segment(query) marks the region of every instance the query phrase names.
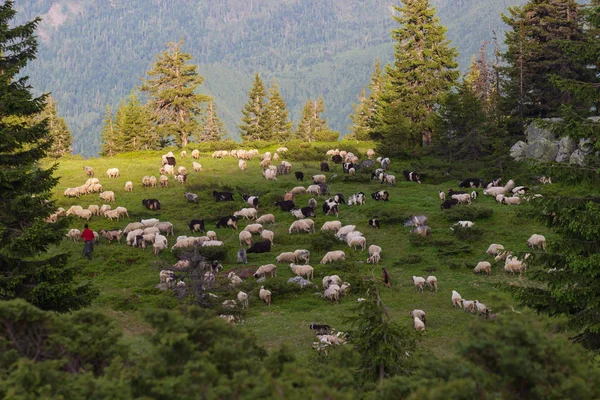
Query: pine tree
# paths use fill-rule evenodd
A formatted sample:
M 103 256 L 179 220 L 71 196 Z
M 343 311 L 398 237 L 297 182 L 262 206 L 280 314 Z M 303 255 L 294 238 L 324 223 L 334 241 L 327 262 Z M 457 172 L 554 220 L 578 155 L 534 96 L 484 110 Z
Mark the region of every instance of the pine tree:
M 249 98 L 242 111 L 242 124 L 239 125 L 240 137 L 245 141 L 266 140 L 266 136 L 270 133 L 265 132 L 267 120 L 265 117 L 266 104 L 265 99 L 266 93 L 264 85 L 258 73 L 256 73 L 254 83 L 249 93 L 248 94 Z
M 266 140 L 274 140 L 280 142 L 286 141 L 290 139 L 292 134 L 292 123 L 289 119 L 289 114 L 286 103 L 279 93 L 279 89 L 275 80 L 272 87 L 269 90 L 265 112 L 267 123 L 266 122 L 268 132 Z
M 391 154 L 405 150 L 430 145 L 432 141 L 433 119 L 435 108 L 443 96 L 456 84 L 459 74 L 456 61 L 456 50 L 450 47 L 445 34 L 446 30 L 440 23 L 434 9 L 430 7 L 428 0 L 403 0 L 403 7 L 393 6 L 399 15 L 394 17 L 401 27 L 392 31 L 392 36 L 395 41 L 394 64 L 386 70 L 389 79 L 381 98 L 381 106 L 374 124 L 373 137 L 381 139 L 380 150 L 385 154 Z
M 566 79 L 579 79 L 587 82 L 592 77 L 582 64 L 573 59 L 570 59 L 562 47 L 562 41 L 581 42 L 585 40 L 582 16 L 579 5 L 573 0 L 531 0 L 522 7 L 508 7 L 508 14 L 501 17 L 510 28 L 505 35 L 506 51 L 503 55 L 505 66 L 499 68 L 503 75 L 503 90 L 506 101 L 504 105 L 506 112 L 522 121 L 529 118 L 547 118 L 557 116 L 561 104 L 573 104 L 573 98 L 569 93 L 560 91 L 547 77 L 551 73 Z
M 72 154 L 72 135 L 64 119 L 57 115 L 56 102 L 49 94 L 46 100 L 46 105 L 41 113 L 36 119 L 47 119 L 48 127 L 50 134 L 53 139 L 53 143 L 48 153 L 51 158 L 59 158 L 63 156 Z
M 318 132 L 328 132 L 329 130 L 326 119 L 323 119 L 321 115 L 325 110 L 323 98 L 319 97 L 316 101 L 310 100 L 307 101 L 303 109 L 301 118 L 295 136 L 296 138 L 310 142 L 317 140 Z
M 369 125 L 370 117 L 370 103 L 365 89 L 363 88 L 357 99 L 358 103 L 353 104 L 353 108 L 354 112 L 349 116 L 353 124 L 348 127 L 350 134 L 347 138 L 354 140 L 369 140 L 371 130 Z
M 68 311 L 89 305 L 96 293 L 88 283 L 74 284 L 75 269 L 66 267 L 68 254 L 60 252 L 46 253 L 52 245 L 58 245 L 63 238 L 67 223 L 66 218 L 52 225 L 43 221 L 55 210 L 50 193 L 59 181 L 53 176 L 56 166 L 44 170 L 39 164 L 39 160 L 46 156 L 52 145 L 52 139 L 46 119 L 28 125 L 23 119 L 32 119 L 44 110 L 45 96 L 33 97 L 27 77 L 20 74 L 28 62 L 35 59 L 37 44 L 34 34 L 40 18 L 11 28 L 10 23 L 16 15 L 12 1 L 5 1 L 0 7 L 0 99 L 0 190 L 0 300 L 22 298 L 43 309 Z
M 119 142 L 120 134 L 114 120 L 111 107 L 107 104 L 105 116 L 103 122 L 103 128 L 101 134 L 101 139 L 102 143 L 101 148 L 100 155 L 104 157 L 111 157 L 115 155 L 120 152 Z
M 179 147 L 184 147 L 188 144 L 190 136 L 199 130 L 199 124 L 196 118 L 200 115 L 202 108 L 202 103 L 209 101 L 210 97 L 196 93 L 197 88 L 203 83 L 204 78 L 198 74 L 196 65 L 186 63 L 192 59 L 191 54 L 180 51 L 183 41 L 178 43 L 171 42 L 167 44 L 168 50 L 158 55 L 157 60 L 151 70 L 147 72 L 149 79 L 142 79 L 143 83 L 139 89 L 149 96 L 149 107 L 152 111 L 156 129 L 158 135 L 163 141 L 173 139 Z
M 216 111 L 216 107 L 212 99 L 208 104 L 205 113 L 203 114 L 202 123 L 201 134 L 195 139 L 199 142 L 219 141 L 223 139 L 227 133 L 223 125 L 223 123 L 219 118 Z
M 132 92 L 127 100 L 122 102 L 117 111 L 117 118 L 116 123 L 119 134 L 120 152 L 127 152 L 141 150 L 150 150 L 159 148 L 158 139 L 155 128 L 152 123 L 151 116 L 147 108 L 142 105 L 137 98 L 136 94 Z

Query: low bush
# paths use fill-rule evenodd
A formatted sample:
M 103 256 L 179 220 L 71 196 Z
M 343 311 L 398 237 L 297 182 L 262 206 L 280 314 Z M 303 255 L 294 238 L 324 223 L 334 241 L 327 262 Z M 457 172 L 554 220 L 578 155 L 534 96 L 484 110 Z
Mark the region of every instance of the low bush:
M 453 235 L 458 239 L 463 241 L 474 242 L 482 239 L 483 237 L 484 231 L 478 227 L 464 228 L 460 226 L 454 226 L 453 229 Z
M 314 252 L 326 252 L 331 251 L 334 247 L 338 246 L 341 242 L 336 238 L 334 233 L 330 231 L 324 231 L 320 230 L 311 240 L 311 247 Z
M 463 205 L 449 209 L 444 211 L 444 216 L 447 220 L 451 222 L 461 221 L 474 221 L 480 219 L 486 219 L 491 217 L 494 213 L 493 209 L 481 206 L 476 205 L 466 206 Z

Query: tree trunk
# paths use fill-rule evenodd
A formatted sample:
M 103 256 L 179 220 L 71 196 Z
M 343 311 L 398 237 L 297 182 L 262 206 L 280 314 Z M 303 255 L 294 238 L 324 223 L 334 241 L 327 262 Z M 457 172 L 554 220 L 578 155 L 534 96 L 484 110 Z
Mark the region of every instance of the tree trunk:
M 383 382 L 385 374 L 384 370 L 384 366 L 385 367 L 383 363 L 382 362 L 379 366 L 379 377 L 381 382 Z

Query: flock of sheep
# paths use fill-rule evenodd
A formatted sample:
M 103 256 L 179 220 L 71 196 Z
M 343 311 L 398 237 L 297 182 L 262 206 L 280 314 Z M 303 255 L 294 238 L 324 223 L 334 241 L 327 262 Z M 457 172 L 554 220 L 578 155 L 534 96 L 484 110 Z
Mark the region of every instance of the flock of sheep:
M 295 196 L 306 193 L 316 196 L 329 196 L 323 203 L 323 214 L 339 216 L 339 205 L 358 206 L 366 204 L 367 195 L 361 191 L 350 195 L 347 204 L 342 193 L 330 194 L 326 174 L 312 175 L 312 184 L 307 187 L 297 186 L 284 193 L 283 201 L 275 203 L 282 212 L 288 212 L 298 219 L 289 226 L 288 233 L 316 233 L 315 225 L 311 217 L 315 216 L 317 201 L 313 196 L 305 207 L 296 207 Z M 239 243 L 238 262 L 247 261 L 246 254 L 270 252 L 276 233 L 263 227 L 276 222 L 275 214 L 258 215 L 259 196 L 243 195 L 247 206 L 217 220 L 217 227 L 237 229 L 238 220 L 251 222 L 238 234 Z M 102 235 L 109 243 L 125 236 L 127 245 L 143 248 L 151 246 L 155 255 L 168 248 L 168 236 L 174 236 L 173 224 L 153 217 L 129 224 L 122 229 L 102 230 L 95 234 L 98 240 Z M 485 185 L 481 179 L 472 178 L 462 181 L 459 186 L 472 191 L 457 191 L 439 192 L 442 211 L 460 204 L 470 205 L 479 195 L 474 189 L 484 188 L 483 194 L 494 196 L 500 204 L 519 205 L 522 198 L 530 198 L 527 187 L 517 185 L 511 180 L 501 187 L 499 179 Z M 277 264 L 288 264 L 293 274 L 307 281 L 314 280 L 315 270 L 310 264 L 310 250 L 300 249 L 293 252 L 281 252 L 272 263 L 259 266 L 252 276 L 264 283 L 259 292 L 259 299 L 270 305 L 273 298 L 266 278 L 276 276 Z M 278 165 L 272 165 L 288 150 L 282 146 L 273 154 L 267 152 L 262 155 L 256 150 L 215 151 L 211 156 L 216 159 L 233 157 L 238 159 L 238 169 L 245 171 L 250 160 L 259 157 L 265 180 L 277 180 L 277 176 L 290 174 L 292 164 L 284 160 Z M 327 151 L 333 162 L 341 164 L 344 172 L 354 174 L 358 169 L 373 166 L 376 161 L 380 167 L 371 176 L 382 184 L 395 185 L 396 177 L 387 172 L 391 161 L 385 157 L 374 160 L 375 152 L 369 148 L 366 160 L 361 163 L 356 155 L 350 152 L 335 150 Z M 361 251 L 368 250 L 367 264 L 379 265 L 383 248 L 374 244 L 367 247 L 367 238 L 353 225 L 345 225 L 338 220 L 324 222 L 320 230 L 330 231 L 350 248 Z M 160 177 L 144 176 L 141 183 L 145 187 L 168 187 L 168 174 L 181 184 L 187 183 L 188 170 L 183 166 L 175 167 L 175 158 L 171 152 L 161 157 Z M 127 208 L 92 205 L 87 208 L 75 205 L 66 210 L 58 209 L 46 222 L 55 222 L 58 217 L 72 214 L 88 220 L 93 216 L 103 216 L 111 220 L 129 216 Z M 223 246 L 215 231 L 204 231 L 204 220 L 192 220 L 189 225 L 191 232 L 204 232 L 203 236 L 177 236 L 170 250 L 209 246 Z M 85 166 L 84 170 L 89 178 L 82 186 L 65 189 L 64 196 L 75 197 L 95 193 L 105 202 L 116 202 L 115 192 L 103 190 L 91 167 Z M 492 244 L 486 253 L 495 257 L 495 262 L 505 260 L 505 271 L 512 274 L 525 271 L 527 254 L 521 261 L 501 245 Z M 324 276 L 322 297 L 332 302 L 337 301 L 349 291 L 351 285 L 336 275 Z M 180 270 L 189 265 L 189 260 L 181 259 L 171 268 L 159 272 L 159 283 L 169 288 L 185 287 L 186 283 L 175 278 L 174 270 Z M 462 299 L 458 292 L 452 291 L 452 305 L 488 317 L 492 315 L 488 307 L 476 300 L 472 301 Z M 432 233 L 425 216 L 418 215 L 405 222 L 405 226 L 414 227 L 410 232 L 427 237 Z M 412 280 L 416 289 L 422 292 L 426 286 L 437 293 L 439 280 L 434 276 L 423 277 L 413 276 Z M 239 291 L 236 300 L 226 300 L 222 303 L 225 308 L 249 306 L 249 294 Z M 344 261 L 347 256 L 343 250 L 328 251 L 321 259 L 320 264 Z M 425 311 L 417 309 L 410 312 L 415 330 L 425 330 Z M 545 250 L 545 237 L 534 234 L 527 242 L 530 247 Z M 473 272 L 491 274 L 491 262 L 480 261 Z M 370 194 L 374 201 L 389 201 L 388 190 L 380 190 Z M 233 193 L 214 191 L 215 201 L 233 201 Z M 244 281 L 232 270 L 226 277 L 233 288 Z M 413 171 L 403 171 L 406 181 L 421 183 L 419 175 Z M 150 210 L 160 209 L 160 202 L 155 199 L 145 199 L 143 204 Z M 209 282 L 214 281 L 219 269 L 212 269 L 204 274 L 204 279 Z M 473 221 L 459 221 L 450 228 L 473 228 Z M 105 173 L 109 179 L 118 178 L 120 174 L 118 168 L 110 168 Z M 77 242 L 82 232 L 72 228 L 66 236 Z M 198 203 L 198 194 L 184 192 L 187 202 Z M 222 318 L 233 324 L 237 321 L 233 315 L 223 314 Z M 375 218 L 369 221 L 369 227 L 379 228 L 380 222 Z M 391 286 L 389 274 L 384 268 L 384 284 Z M 125 192 L 133 192 L 133 182 L 126 181 Z M 202 165 L 195 161 L 192 166 L 195 173 L 202 170 Z M 321 172 L 329 172 L 329 163 L 321 163 Z M 303 181 L 304 173 L 296 170 L 296 179 Z M 193 150 L 192 159 L 199 159 L 199 150 Z M 180 157 L 187 158 L 187 152 L 182 150 Z M 260 241 L 252 241 L 257 234 Z

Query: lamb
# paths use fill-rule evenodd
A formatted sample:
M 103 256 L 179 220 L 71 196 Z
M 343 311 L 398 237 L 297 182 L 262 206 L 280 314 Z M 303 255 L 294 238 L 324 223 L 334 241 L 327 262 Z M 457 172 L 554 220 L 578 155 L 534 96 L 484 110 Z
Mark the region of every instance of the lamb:
M 100 230 L 99 233 L 101 235 L 110 242 L 111 242 L 116 239 L 119 244 L 123 233 L 123 231 L 121 230 L 112 230 L 108 231 L 104 230 Z
M 452 298 L 451 296 L 453 307 L 457 307 L 462 308 L 462 298 L 460 294 L 456 291 L 453 290 L 452 293 Z
M 503 197 L 502 201 L 501 202 L 502 204 L 513 205 L 520 205 L 521 203 L 521 198 L 517 197 Z
M 491 275 L 491 265 L 489 262 L 485 261 L 482 261 L 477 264 L 477 265 L 473 270 L 474 273 L 478 273 L 483 272 L 487 273 L 488 276 Z
M 303 220 L 297 220 L 291 224 L 289 229 L 288 231 L 290 234 L 294 232 L 305 232 L 310 233 L 311 229 L 310 225 Z
M 312 266 L 308 265 L 297 265 L 291 262 L 290 267 L 293 273 L 299 276 L 305 277 L 306 279 L 311 280 L 313 279 L 314 270 Z
M 193 171 L 196 172 L 200 172 L 202 170 L 202 166 L 201 164 L 197 162 L 193 162 L 192 164 L 193 168 Z
M 504 246 L 500 244 L 491 244 L 488 248 L 486 252 L 487 255 L 493 255 L 495 256 L 499 254 L 501 250 L 504 250 Z
M 302 249 L 298 249 L 300 250 L 295 250 L 294 253 L 296 258 L 296 262 L 302 262 L 306 264 L 306 263 L 310 262 L 310 253 L 308 250 Z
M 352 237 L 348 243 L 348 247 L 354 247 L 355 250 L 356 248 L 357 247 L 361 247 L 361 251 L 365 250 L 366 246 L 366 238 L 362 236 L 354 236 L 356 237 Z
M 420 331 L 424 331 L 425 329 L 425 325 L 422 320 L 415 316 L 413 319 L 414 326 L 415 330 Z
M 378 265 L 381 257 L 379 252 L 375 252 L 370 256 L 368 257 L 367 261 L 368 265 L 370 263 Z
M 167 248 L 168 244 L 166 237 L 162 235 L 156 235 L 154 244 L 153 245 L 153 249 L 154 255 L 158 256 L 159 253 L 163 250 Z
M 413 276 L 412 278 L 415 288 L 423 292 L 424 286 L 425 282 L 426 284 L 426 279 L 422 277 L 417 276 Z
M 238 302 L 242 305 L 242 308 L 248 308 L 249 304 L 249 295 L 244 292 L 240 291 L 237 295 Z
M 490 310 L 488 308 L 485 304 L 481 303 L 477 300 L 475 300 L 474 303 L 477 313 L 479 316 L 483 315 L 487 316 L 488 315 Z
M 417 309 L 414 310 L 410 312 L 410 314 L 411 317 L 415 318 L 415 317 L 419 319 L 424 323 L 426 322 L 426 314 L 423 310 Z
M 244 245 L 245 244 L 248 246 L 250 246 L 252 242 L 252 233 L 248 231 L 241 231 L 239 234 L 239 238 L 240 246 Z
M 321 229 L 322 230 L 331 231 L 335 233 L 338 232 L 342 225 L 340 221 L 328 221 L 324 223 Z
M 534 249 L 539 248 L 543 250 L 547 249 L 546 248 L 546 240 L 544 236 L 542 235 L 537 234 L 533 234 L 527 241 L 527 246 L 532 248 Z
M 256 223 L 263 224 L 271 223 L 275 223 L 275 216 L 272 214 L 266 214 L 256 219 Z
M 99 197 L 102 199 L 106 201 L 113 202 L 115 202 L 115 195 L 113 191 L 106 191 L 101 193 L 100 192 Z
M 110 178 L 116 178 L 120 176 L 118 168 L 111 168 L 106 171 L 106 175 Z
M 132 181 L 128 181 L 125 183 L 125 187 L 124 190 L 128 192 L 132 192 L 133 190 L 133 183 Z
M 75 242 L 78 242 L 81 238 L 81 231 L 78 229 L 70 229 L 66 235 L 67 237 L 71 239 Z
M 259 298 L 265 302 L 266 304 L 270 306 L 272 300 L 271 296 L 271 292 L 268 290 L 264 289 L 264 286 L 261 286 L 259 293 Z
M 272 277 L 276 277 L 276 270 L 277 266 L 274 264 L 267 264 L 259 267 L 253 275 L 253 277 L 258 279 L 259 278 L 266 276 L 268 274 Z
M 459 203 L 464 204 L 471 204 L 472 199 L 470 195 L 471 194 L 465 193 L 463 194 L 455 194 L 451 196 L 451 198 L 458 201 Z
M 340 261 L 344 261 L 345 259 L 345 253 L 342 251 L 339 250 L 335 251 L 331 251 L 327 253 L 326 254 L 322 259 L 320 263 L 322 264 L 326 264 L 332 262 Z
M 437 282 L 438 282 L 436 277 L 434 276 L 428 276 L 426 280 L 426 282 L 431 291 L 435 289 L 436 294 L 438 290 Z
M 257 218 L 257 214 L 258 214 L 257 210 L 254 208 L 242 208 L 241 210 L 234 212 L 234 216 L 238 217 L 242 217 L 246 219 L 253 220 Z
M 263 226 L 260 224 L 248 224 L 244 229 L 244 231 L 247 231 L 253 234 L 260 234 L 263 230 Z

